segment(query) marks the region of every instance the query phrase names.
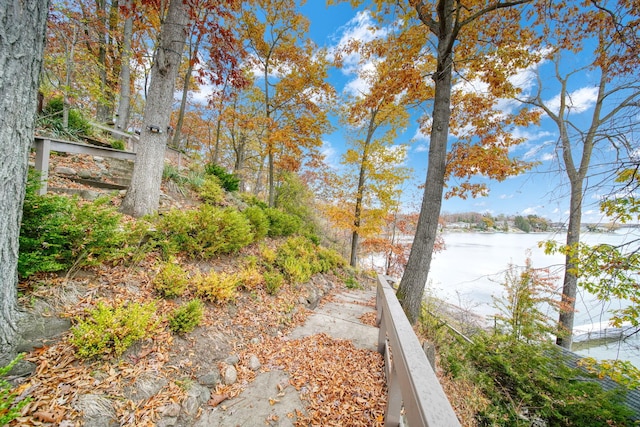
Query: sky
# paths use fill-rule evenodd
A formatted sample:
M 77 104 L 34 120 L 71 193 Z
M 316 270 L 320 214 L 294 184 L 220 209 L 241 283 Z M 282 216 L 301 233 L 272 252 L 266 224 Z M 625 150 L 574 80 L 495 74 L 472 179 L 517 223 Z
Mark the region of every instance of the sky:
M 540 126 L 516 129 L 516 133 L 527 140 L 511 153 L 524 160 L 539 162 L 538 166 L 527 173 L 498 182 L 480 178 L 488 184 L 490 194 L 486 197 L 463 199 L 455 198 L 444 200 L 442 208 L 442 213 L 471 212 L 487 212 L 493 215 L 537 215 L 559 222 L 567 221 L 569 187 L 565 175 L 560 166 L 556 145 L 558 138 L 557 128 L 547 119 L 543 119 Z M 348 37 L 366 38 L 372 36 L 368 28 L 372 22 L 366 6 L 355 9 L 348 2 L 333 6 L 326 6 L 324 0 L 309 0 L 299 9 L 310 21 L 310 37 L 319 47 L 334 48 Z M 418 211 L 423 192 L 417 186 L 425 183 L 428 152 L 428 137 L 419 133 L 417 129 L 417 116 L 413 115 L 409 126 L 398 136 L 396 143 L 410 145 L 406 166 L 413 169 L 412 179 L 404 186 L 403 209 L 407 211 Z M 595 91 L 589 79 L 594 76 L 586 75 L 571 88 L 574 116 L 588 118 L 594 101 Z M 345 131 L 339 128 L 323 137 L 323 147 L 327 163 L 334 168 L 340 168 L 340 156 L 345 150 Z M 332 69 L 330 73 L 330 81 L 338 92 L 348 91 L 359 85 L 355 75 L 347 70 Z M 587 194 L 583 208 L 583 221 L 590 223 L 603 221 L 598 205 L 602 193 L 592 192 Z M 603 173 L 612 170 L 607 150 L 597 153 L 593 163 L 600 164 Z M 519 77 L 523 86 L 531 85 L 535 74 L 525 69 Z M 549 104 L 557 103 L 557 94 L 552 90 L 544 93 L 545 99 Z M 541 64 L 540 69 L 542 73 L 550 65 Z M 580 61 L 579 56 L 571 61 Z

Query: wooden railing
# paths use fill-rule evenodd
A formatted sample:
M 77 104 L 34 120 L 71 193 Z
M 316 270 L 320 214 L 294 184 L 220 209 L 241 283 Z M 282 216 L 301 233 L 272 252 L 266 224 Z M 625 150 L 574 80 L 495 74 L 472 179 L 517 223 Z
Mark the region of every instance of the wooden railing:
M 385 371 L 388 389 L 388 398 L 385 416 L 385 427 L 399 426 L 402 421 L 412 427 L 460 427 L 459 422 L 407 318 L 396 297 L 394 290 L 388 282 L 386 276 L 379 275 L 377 291 L 377 321 L 379 328 L 378 350 L 385 358 Z M 404 407 L 404 415 L 400 414 Z
M 46 194 L 49 166 L 49 157 L 51 151 L 63 152 L 75 154 L 87 154 L 95 156 L 108 157 L 129 160 L 135 160 L 136 154 L 132 152 L 103 147 L 49 138 L 39 137 L 35 137 L 33 146 L 36 150 L 35 165 L 35 169 L 40 172 L 41 185 L 39 190 L 40 194 Z

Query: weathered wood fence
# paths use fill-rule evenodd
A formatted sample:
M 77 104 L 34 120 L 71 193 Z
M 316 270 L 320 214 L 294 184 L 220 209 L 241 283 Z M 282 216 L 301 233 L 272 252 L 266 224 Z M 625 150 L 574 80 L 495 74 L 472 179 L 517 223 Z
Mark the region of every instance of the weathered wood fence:
M 40 172 L 41 185 L 39 191 L 40 194 L 46 194 L 49 169 L 49 162 L 50 152 L 53 151 L 77 154 L 86 154 L 96 156 L 117 158 L 127 160 L 135 160 L 136 154 L 132 152 L 113 149 L 105 147 L 99 147 L 91 145 L 49 138 L 39 137 L 35 137 L 33 146 L 36 150 L 35 163 L 35 169 Z
M 387 409 L 385 415 L 385 427 L 397 426 L 405 422 L 411 427 L 459 427 L 460 424 L 422 348 L 414 331 L 396 297 L 395 292 L 385 276 L 379 275 L 377 290 L 377 321 L 379 328 L 378 350 L 384 357 L 388 391 Z M 404 407 L 404 415 L 400 414 Z

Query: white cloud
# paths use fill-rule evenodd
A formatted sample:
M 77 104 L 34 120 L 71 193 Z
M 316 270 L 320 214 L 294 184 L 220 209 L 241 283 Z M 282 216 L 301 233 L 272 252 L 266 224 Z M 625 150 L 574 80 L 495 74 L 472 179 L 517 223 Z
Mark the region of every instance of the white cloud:
M 428 152 L 429 148 L 430 147 L 426 144 L 418 144 L 418 145 L 414 147 L 414 152 L 419 153 L 424 152 Z
M 323 140 L 322 146 L 320 151 L 322 156 L 324 156 L 324 163 L 334 170 L 339 168 L 339 154 L 329 141 Z
M 536 130 L 521 128 L 517 128 L 512 132 L 513 138 L 520 138 L 524 139 L 529 142 L 534 141 L 554 135 L 550 132 L 545 130 Z
M 540 156 L 540 161 L 544 161 L 542 162 L 548 161 L 552 161 L 556 159 L 557 157 L 555 152 L 548 152 L 550 153 L 545 153 Z
M 584 87 L 572 92 L 568 94 L 567 99 L 565 100 L 567 108 L 572 112 L 579 113 L 586 111 L 594 105 L 597 98 L 598 91 L 598 87 Z M 560 106 L 560 96 L 559 94 L 545 103 L 554 113 L 558 113 Z
M 506 194 L 502 194 L 498 197 L 502 200 L 506 200 L 511 199 L 515 196 L 512 194 L 508 195 Z
M 336 45 L 330 49 L 330 56 L 335 55 L 337 51 L 347 48 L 349 44 L 354 42 L 361 43 L 366 43 L 376 39 L 385 38 L 389 33 L 391 28 L 385 27 L 381 28 L 377 26 L 369 11 L 359 11 L 353 18 L 337 31 L 342 33 Z M 371 85 L 366 81 L 371 72 L 375 72 L 375 64 L 371 61 L 363 63 L 360 53 L 352 52 L 347 54 L 342 53 L 342 73 L 348 76 L 354 76 L 353 80 L 347 83 L 344 89 L 345 93 L 355 96 L 368 93 Z
M 423 132 L 422 132 L 420 127 L 418 127 L 415 133 L 412 138 L 413 141 L 416 141 L 428 143 L 430 140 L 430 135 Z M 425 123 L 423 127 L 430 127 L 430 123 Z
M 390 32 L 385 28 L 377 28 L 370 12 L 367 10 L 357 12 L 355 16 L 342 27 L 338 30 L 342 35 L 336 45 L 331 51 L 334 51 L 345 48 L 352 42 L 360 42 L 365 43 L 377 39 L 385 37 Z M 356 53 L 352 53 L 343 58 L 344 67 L 342 72 L 347 75 L 356 73 L 358 69 L 358 65 L 360 61 L 360 56 Z
M 522 212 L 523 215 L 535 215 L 537 211 L 541 206 L 534 206 L 536 207 L 531 207 L 525 208 Z

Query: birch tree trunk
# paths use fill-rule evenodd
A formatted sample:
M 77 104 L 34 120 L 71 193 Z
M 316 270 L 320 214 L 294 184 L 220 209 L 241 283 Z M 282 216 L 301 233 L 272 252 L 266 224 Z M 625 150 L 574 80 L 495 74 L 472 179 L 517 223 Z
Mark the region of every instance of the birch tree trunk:
M 19 235 L 28 165 L 28 153 L 33 139 L 40 71 L 42 62 L 48 6 L 48 0 L 2 0 L 0 4 L 0 151 L 2 155 L 0 159 L 0 351 L 6 350 L 12 345 L 16 329 L 17 312 L 16 305 L 17 268 Z
M 164 166 L 164 158 L 167 141 L 167 129 L 169 125 L 176 79 L 186 39 L 189 16 L 188 6 L 181 0 L 171 0 L 166 20 L 162 24 L 158 46 L 151 71 L 151 79 L 144 112 L 143 126 L 141 133 L 130 186 L 121 207 L 123 213 L 137 217 L 153 213 L 157 210 L 159 203 L 161 179 Z

